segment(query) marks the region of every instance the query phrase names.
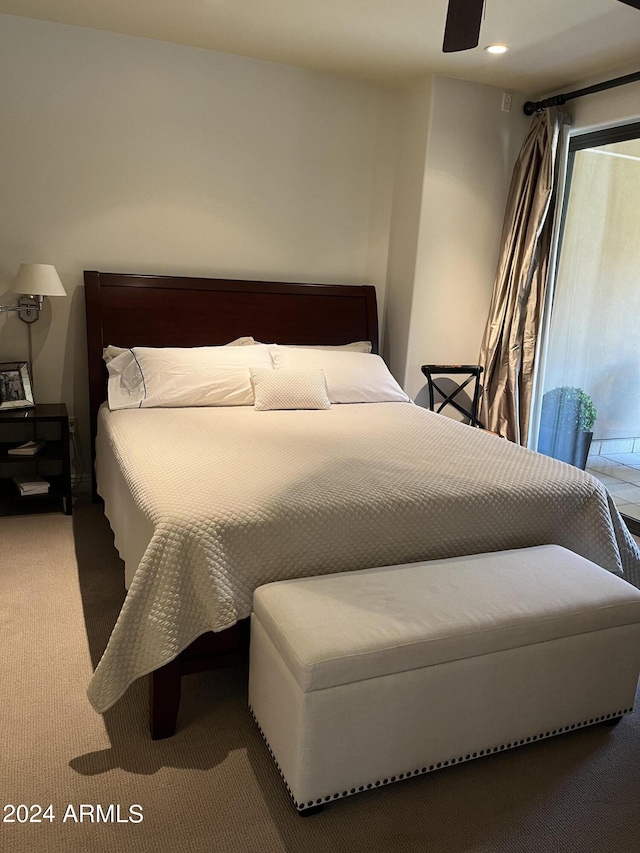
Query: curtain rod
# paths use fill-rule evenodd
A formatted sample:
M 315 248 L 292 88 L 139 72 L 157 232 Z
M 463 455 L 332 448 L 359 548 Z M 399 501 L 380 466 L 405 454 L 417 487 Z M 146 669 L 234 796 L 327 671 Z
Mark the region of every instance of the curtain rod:
M 571 92 L 564 94 L 560 94 L 538 102 L 527 101 L 524 105 L 523 110 L 526 115 L 530 116 L 537 112 L 552 106 L 560 106 L 564 105 L 566 101 L 612 88 L 634 82 L 640 80 L 640 71 L 597 84 Z

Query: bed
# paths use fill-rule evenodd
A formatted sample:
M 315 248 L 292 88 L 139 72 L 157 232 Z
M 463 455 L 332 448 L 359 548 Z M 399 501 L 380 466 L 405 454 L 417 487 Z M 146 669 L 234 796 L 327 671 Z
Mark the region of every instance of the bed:
M 252 592 L 261 583 L 287 578 L 549 543 L 562 545 L 635 582 L 640 578 L 640 555 L 605 489 L 588 474 L 401 400 L 334 404 L 330 409 L 257 411 L 252 405 L 112 410 L 105 406 L 104 346 L 194 347 L 223 344 L 243 335 L 287 345 L 337 345 L 369 340 L 377 351 L 375 292 L 367 287 L 144 277 L 89 272 L 85 273 L 92 423 L 99 492 L 127 570 L 129 591 L 120 616 L 88 690 L 91 703 L 101 713 L 113 705 L 135 679 L 150 673 L 152 736 L 172 734 L 178 707 L 180 678 L 183 673 L 236 658 L 245 645 Z

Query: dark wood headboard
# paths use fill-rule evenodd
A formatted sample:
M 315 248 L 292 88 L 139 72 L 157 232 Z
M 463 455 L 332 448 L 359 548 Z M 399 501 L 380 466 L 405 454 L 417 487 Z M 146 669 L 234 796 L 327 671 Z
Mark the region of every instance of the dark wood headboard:
M 192 346 L 223 345 L 240 336 L 251 335 L 257 340 L 269 343 L 333 345 L 359 340 L 371 340 L 374 352 L 378 353 L 378 327 L 375 288 L 371 286 L 330 285 L 122 274 L 84 271 L 86 309 L 92 451 L 94 445 L 98 409 L 106 397 L 106 371 L 102 356 L 102 349 L 109 344 L 126 347 L 141 346 Z

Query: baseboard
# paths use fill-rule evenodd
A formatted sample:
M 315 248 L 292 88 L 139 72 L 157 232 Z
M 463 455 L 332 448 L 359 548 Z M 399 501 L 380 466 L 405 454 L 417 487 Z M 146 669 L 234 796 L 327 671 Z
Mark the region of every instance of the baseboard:
M 82 476 L 79 480 L 72 478 L 72 489 L 74 494 L 83 496 L 83 497 L 91 495 L 92 487 L 91 475 L 87 474 Z

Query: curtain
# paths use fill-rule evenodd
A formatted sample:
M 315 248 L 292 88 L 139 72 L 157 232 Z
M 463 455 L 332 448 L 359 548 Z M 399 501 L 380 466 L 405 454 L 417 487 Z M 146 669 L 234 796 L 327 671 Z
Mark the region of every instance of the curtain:
M 489 314 L 480 350 L 479 363 L 483 368 L 484 391 L 482 399 L 480 419 L 486 428 L 523 446 L 527 444 L 539 331 L 542 323 L 545 294 L 549 276 L 556 194 L 554 190 L 560 133 L 564 117 L 562 112 L 554 107 L 536 114 L 516 162 L 509 192 L 501 240 L 501 249 Z

